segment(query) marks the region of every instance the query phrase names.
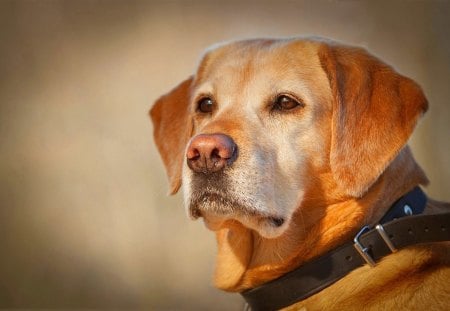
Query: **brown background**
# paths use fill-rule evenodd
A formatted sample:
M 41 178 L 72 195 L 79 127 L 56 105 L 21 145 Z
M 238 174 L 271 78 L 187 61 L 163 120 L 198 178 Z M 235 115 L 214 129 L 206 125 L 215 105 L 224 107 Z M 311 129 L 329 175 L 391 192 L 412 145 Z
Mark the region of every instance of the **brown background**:
M 152 141 L 147 111 L 155 99 L 193 72 L 202 50 L 215 42 L 240 38 L 270 36 L 321 35 L 364 46 L 422 85 L 430 101 L 431 108 L 410 141 L 417 158 L 433 181 L 426 191 L 436 198 L 450 200 L 450 34 L 450 3 L 445 1 L 281 1 L 230 2 L 168 1 L 153 2 L 117 1 L 0 1 L 0 8 L 0 307 L 117 308 L 240 310 L 241 301 L 238 296 L 221 293 L 211 286 L 215 247 L 213 235 L 204 228 L 201 222 L 191 222 L 186 217 L 179 197 L 166 197 L 167 185 L 162 165 Z

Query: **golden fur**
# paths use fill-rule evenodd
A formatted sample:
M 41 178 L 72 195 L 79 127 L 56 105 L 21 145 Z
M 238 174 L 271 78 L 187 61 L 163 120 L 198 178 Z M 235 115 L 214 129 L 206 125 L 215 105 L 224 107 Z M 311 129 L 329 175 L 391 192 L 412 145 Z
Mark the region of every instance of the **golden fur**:
M 202 206 L 202 216 L 207 227 L 216 233 L 218 248 L 214 285 L 228 291 L 240 291 L 254 287 L 276 278 L 306 262 L 348 241 L 365 225 L 375 225 L 393 202 L 416 185 L 425 185 L 428 181 L 406 144 L 418 120 L 427 109 L 427 101 L 420 87 L 362 49 L 345 46 L 321 39 L 251 40 L 231 43 L 208 50 L 195 75 L 158 100 L 150 112 L 155 126 L 155 139 L 167 170 L 173 194 L 179 189 L 182 179 L 187 210 L 194 194 L 206 190 L 196 188 L 195 175 L 186 167 L 185 150 L 191 137 L 201 133 L 223 133 L 233 138 L 239 149 L 239 156 L 224 176 L 224 193 L 243 206 L 243 210 L 231 209 L 228 214 L 217 213 L 213 205 Z M 294 310 L 394 310 L 447 310 L 450 306 L 449 282 L 450 276 L 448 242 L 408 248 L 386 257 L 374 268 L 362 267 L 315 295 L 288 308 Z M 287 113 L 274 113 L 267 108 L 271 98 L 280 93 L 294 97 L 303 103 L 303 107 Z M 198 113 L 195 108 L 197 101 L 206 94 L 217 102 L 214 112 L 208 115 Z M 425 213 L 449 212 L 449 205 L 430 201 Z M 273 215 L 286 221 L 278 227 L 268 221 Z

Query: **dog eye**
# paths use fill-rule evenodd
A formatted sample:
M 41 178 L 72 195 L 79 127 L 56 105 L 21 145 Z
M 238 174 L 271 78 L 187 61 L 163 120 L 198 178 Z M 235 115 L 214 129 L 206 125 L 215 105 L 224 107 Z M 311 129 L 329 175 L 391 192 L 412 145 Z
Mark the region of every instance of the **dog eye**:
M 212 99 L 208 97 L 206 97 L 199 100 L 197 106 L 197 110 L 203 113 L 210 113 L 212 112 L 214 107 L 214 103 Z
M 276 98 L 276 99 L 273 105 L 273 110 L 285 111 L 294 109 L 295 108 L 303 105 L 296 100 L 286 95 L 281 95 Z

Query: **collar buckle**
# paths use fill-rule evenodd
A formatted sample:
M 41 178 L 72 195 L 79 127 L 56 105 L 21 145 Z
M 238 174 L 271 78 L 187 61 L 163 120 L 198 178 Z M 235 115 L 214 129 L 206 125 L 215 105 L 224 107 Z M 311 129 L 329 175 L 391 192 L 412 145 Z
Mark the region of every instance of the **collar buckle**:
M 364 226 L 357 234 L 354 238 L 353 240 L 355 249 L 356 249 L 363 259 L 372 267 L 376 265 L 375 261 L 372 257 L 368 252 L 370 249 L 367 247 L 365 247 L 361 244 L 359 240 L 360 238 L 365 232 L 370 231 L 370 227 L 368 226 Z
M 355 248 L 365 261 L 373 268 L 376 264 L 374 259 L 369 253 L 370 248 L 363 246 L 359 240 L 362 235 L 367 232 L 371 230 L 369 226 L 364 226 L 357 234 L 353 240 Z M 396 252 L 397 248 L 394 245 L 386 232 L 381 224 L 377 224 L 375 228 L 381 237 L 392 253 Z

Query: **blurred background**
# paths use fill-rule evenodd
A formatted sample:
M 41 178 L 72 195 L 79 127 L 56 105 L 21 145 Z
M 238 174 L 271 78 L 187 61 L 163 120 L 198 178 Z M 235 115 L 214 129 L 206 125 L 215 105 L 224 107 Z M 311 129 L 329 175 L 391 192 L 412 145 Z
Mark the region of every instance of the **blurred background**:
M 147 113 L 154 100 L 193 72 L 203 50 L 210 45 L 224 40 L 269 36 L 320 35 L 363 46 L 421 84 L 430 102 L 430 108 L 411 140 L 412 150 L 432 181 L 426 192 L 438 199 L 450 201 L 450 18 L 450 3 L 445 1 L 106 1 L 15 1 L 1 0 L 0 5 L 0 308 L 140 308 L 156 310 L 240 310 L 242 304 L 240 296 L 220 292 L 211 285 L 215 253 L 214 235 L 205 229 L 201 221 L 193 222 L 188 220 L 182 207 L 180 195 L 168 198 L 165 172 L 152 140 L 152 128 Z

